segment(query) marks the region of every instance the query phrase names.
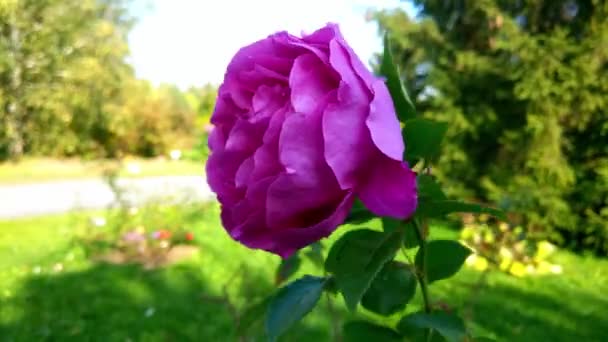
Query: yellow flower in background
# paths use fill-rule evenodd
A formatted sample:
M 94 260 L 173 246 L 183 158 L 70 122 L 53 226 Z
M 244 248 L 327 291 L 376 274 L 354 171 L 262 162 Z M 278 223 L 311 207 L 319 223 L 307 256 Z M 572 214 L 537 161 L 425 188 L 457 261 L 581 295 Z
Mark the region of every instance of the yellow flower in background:
M 476 254 L 471 254 L 466 260 L 466 265 L 478 271 L 484 271 L 489 268 L 489 263 L 487 259 L 482 256 L 480 256 Z
M 489 230 L 485 232 L 484 237 L 484 241 L 487 243 L 493 243 L 495 242 L 495 238 L 494 234 L 490 231 Z
M 511 260 L 504 259 L 500 261 L 499 268 L 499 269 L 503 271 L 507 271 L 509 268 L 511 264 Z
M 522 263 L 518 261 L 515 261 L 511 266 L 508 272 L 517 277 L 522 277 L 526 275 L 527 271 L 526 266 Z
M 536 273 L 536 269 L 533 264 L 528 264 L 526 267 L 526 271 L 528 274 L 532 274 Z
M 538 243 L 537 247 L 537 251 L 535 256 L 534 259 L 538 261 L 545 259 L 549 256 L 555 252 L 556 248 L 554 245 L 547 241 L 542 241 Z
M 508 249 L 504 247 L 501 247 L 499 253 L 501 259 L 509 261 L 513 260 L 513 256 L 512 252 Z
M 561 265 L 553 264 L 551 267 L 551 273 L 555 274 L 559 274 L 563 273 L 563 269 Z
M 474 228 L 471 226 L 467 226 L 463 228 L 461 232 L 461 237 L 466 240 L 471 238 L 474 236 L 475 232 Z
M 540 261 L 538 264 L 538 274 L 543 275 L 545 275 L 551 273 L 551 266 L 553 265 L 545 261 Z

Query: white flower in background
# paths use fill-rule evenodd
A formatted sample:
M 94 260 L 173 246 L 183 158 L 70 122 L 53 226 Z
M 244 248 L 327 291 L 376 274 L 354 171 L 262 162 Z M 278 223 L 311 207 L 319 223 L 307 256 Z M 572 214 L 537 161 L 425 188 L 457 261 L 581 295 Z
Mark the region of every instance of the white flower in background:
M 91 220 L 92 224 L 97 227 L 101 227 L 105 226 L 107 222 L 105 218 L 103 217 L 92 217 Z
M 174 160 L 179 160 L 181 158 L 182 154 L 181 150 L 175 149 L 173 150 L 171 150 L 169 154 L 171 159 Z
M 161 248 L 165 248 L 169 247 L 169 242 L 165 240 L 164 240 L 160 242 L 159 245 Z
M 466 260 L 466 265 L 475 269 L 479 271 L 485 271 L 489 266 L 488 260 L 485 258 L 476 254 L 471 254 Z
M 554 245 L 547 241 L 540 241 L 538 244 L 537 253 L 535 257 L 539 260 L 545 259 L 556 251 L 556 247 Z
M 154 315 L 155 313 L 155 309 L 154 307 L 150 307 L 145 310 L 144 315 L 147 319 L 148 318 Z
M 34 268 L 33 266 L 32 272 L 35 274 L 40 274 L 42 270 L 40 266 L 35 266 Z
M 137 207 L 133 207 L 129 208 L 129 209 L 128 213 L 132 216 L 136 215 L 138 212 L 139 211 Z
M 61 272 L 63 269 L 64 268 L 62 263 L 57 263 L 53 266 L 53 270 L 56 272 Z
M 141 173 L 141 168 L 139 164 L 134 162 L 128 162 L 126 166 L 127 172 L 130 174 L 137 174 Z
M 526 272 L 529 274 L 534 274 L 536 272 L 536 268 L 532 265 L 527 265 L 526 268 Z
M 504 247 L 501 247 L 499 251 L 499 254 L 502 259 L 507 260 L 511 260 L 513 259 L 513 255 L 511 251 L 508 249 Z
M 551 273 L 556 274 L 561 274 L 563 273 L 563 269 L 561 265 L 553 264 L 550 269 Z

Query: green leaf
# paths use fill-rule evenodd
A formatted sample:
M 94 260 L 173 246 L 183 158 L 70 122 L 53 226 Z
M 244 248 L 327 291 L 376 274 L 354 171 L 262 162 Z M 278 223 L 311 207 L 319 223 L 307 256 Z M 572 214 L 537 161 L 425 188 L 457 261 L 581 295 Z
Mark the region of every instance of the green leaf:
M 359 224 L 364 223 L 377 217 L 372 213 L 358 200 L 356 200 L 349 214 L 344 222 L 346 224 Z
M 393 261 L 386 264 L 376 277 L 362 299 L 361 303 L 364 308 L 371 311 L 384 316 L 388 316 L 404 309 L 409 301 L 415 296 L 417 281 L 416 277 L 412 271 L 410 266 L 400 262 Z
M 499 219 L 506 221 L 507 217 L 503 211 L 498 209 L 483 206 L 479 204 L 473 203 L 462 202 L 454 200 L 432 200 L 421 198 L 417 209 L 416 214 L 420 216 L 427 217 L 440 218 L 448 214 L 455 213 L 479 213 L 477 214 L 485 213 L 494 216 Z
M 390 92 L 399 121 L 403 122 L 416 117 L 416 112 L 415 107 L 403 85 L 398 69 L 393 59 L 388 33 L 386 33 L 384 37 L 384 48 L 382 61 L 380 67 L 380 74 L 386 78 L 386 84 L 389 91 Z
M 311 244 L 305 254 L 316 266 L 322 268 L 324 264 L 323 254 L 322 253 L 323 247 L 321 243 L 322 242 L 316 242 L 312 244 Z
M 367 342 L 371 341 L 378 342 L 398 342 L 402 340 L 398 333 L 391 329 L 383 326 L 377 325 L 364 321 L 352 321 L 343 325 L 343 338 L 344 342 Z
M 434 342 L 445 342 L 445 338 L 444 338 L 438 333 L 433 333 L 431 337 L 430 341 L 427 339 L 428 329 L 415 326 L 413 326 L 404 321 L 400 321 L 396 328 L 402 336 L 404 336 L 406 342 L 418 342 L 423 341 Z
M 410 222 L 408 222 L 404 228 L 403 231 L 404 235 L 403 242 L 403 246 L 407 249 L 411 249 L 417 247 L 418 247 L 419 243 L 415 229 L 414 225 Z
M 269 337 L 270 341 L 274 341 L 292 326 L 312 310 L 320 298 L 323 291 L 326 279 L 307 275 L 287 285 L 279 290 L 277 294 L 272 300 L 268 309 L 266 320 L 266 331 Z
M 262 321 L 267 309 L 272 298 L 270 296 L 252 305 L 247 307 L 241 314 L 239 318 L 237 329 L 238 334 L 241 336 L 247 335 L 253 326 L 260 321 Z
M 423 328 L 428 329 L 433 329 L 450 342 L 459 342 L 463 341 L 466 335 L 466 329 L 463 321 L 459 317 L 440 311 L 430 313 L 424 313 L 420 312 L 411 314 L 403 317 L 397 326 L 398 330 L 403 333 L 411 331 L 411 327 Z
M 440 151 L 440 147 L 448 126 L 447 123 L 433 121 L 427 119 L 417 118 L 415 119 L 411 119 L 405 122 L 405 126 L 403 130 L 403 134 L 405 142 L 405 149 L 406 153 L 405 157 L 407 161 L 412 162 L 416 159 L 421 158 L 427 160 L 432 160 L 436 158 Z
M 389 233 L 393 232 L 399 228 L 403 223 L 403 222 L 404 221 L 395 219 L 388 217 L 382 217 L 381 222 L 382 220 L 382 227 L 384 232 Z
M 275 284 L 279 285 L 297 272 L 301 264 L 301 260 L 298 253 L 295 253 L 286 259 L 282 259 L 281 262 L 277 268 L 275 278 Z
M 472 253 L 470 249 L 455 241 L 451 240 L 433 240 L 427 243 L 426 270 L 426 275 L 428 283 L 447 278 L 458 272 L 468 256 Z M 421 250 L 419 250 L 415 258 L 415 262 L 418 269 L 422 268 L 421 264 L 422 260 Z
M 359 301 L 385 263 L 393 259 L 400 246 L 402 238 L 400 232 L 386 233 L 365 229 L 346 232 L 331 248 L 325 264 L 326 270 L 335 276 L 337 286 L 342 294 L 349 309 L 355 310 Z
M 417 181 L 418 193 L 419 199 L 442 200 L 447 200 L 446 196 L 437 182 L 434 177 L 425 174 L 421 174 L 417 176 Z
M 397 220 L 392 218 L 386 217 L 382 217 L 382 225 L 383 231 L 388 233 L 396 231 L 398 228 L 403 234 L 403 244 L 405 248 L 409 249 L 414 248 L 418 246 L 418 240 L 415 233 L 413 224 L 410 222 L 405 222 L 402 220 Z
M 397 220 L 392 218 L 386 217 L 382 217 L 382 223 L 383 231 L 388 233 L 393 232 L 398 229 L 403 233 L 403 244 L 405 248 L 409 249 L 414 248 L 418 246 L 418 240 L 415 233 L 413 225 L 411 222 L 405 222 L 402 220 Z

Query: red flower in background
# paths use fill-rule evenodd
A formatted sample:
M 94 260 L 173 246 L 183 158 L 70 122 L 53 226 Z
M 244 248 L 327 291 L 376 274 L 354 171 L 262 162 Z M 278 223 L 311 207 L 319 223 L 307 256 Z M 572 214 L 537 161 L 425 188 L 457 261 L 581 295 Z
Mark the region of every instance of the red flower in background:
M 169 239 L 171 236 L 171 232 L 167 230 L 159 230 L 157 236 L 158 239 Z
M 190 241 L 194 240 L 194 234 L 191 232 L 187 232 L 185 235 L 185 239 L 188 241 Z

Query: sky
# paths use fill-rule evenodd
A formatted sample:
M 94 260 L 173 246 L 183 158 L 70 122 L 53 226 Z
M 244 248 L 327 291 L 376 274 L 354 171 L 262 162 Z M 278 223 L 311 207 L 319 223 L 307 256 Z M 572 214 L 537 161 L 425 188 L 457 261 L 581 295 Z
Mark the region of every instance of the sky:
M 172 83 L 183 89 L 192 86 L 201 86 L 207 83 L 217 84 L 221 83 L 227 64 L 240 47 L 261 39 L 277 31 L 285 30 L 297 35 L 303 32 L 311 32 L 329 22 L 338 22 L 346 39 L 365 62 L 370 61 L 374 53 L 380 51 L 381 44 L 376 23 L 365 21 L 365 13 L 370 8 L 380 9 L 401 8 L 411 14 L 415 12 L 411 3 L 395 0 L 194 0 L 136 0 L 133 11 L 138 21 L 129 36 L 131 55 L 130 60 L 138 77 L 149 80 L 155 84 Z

